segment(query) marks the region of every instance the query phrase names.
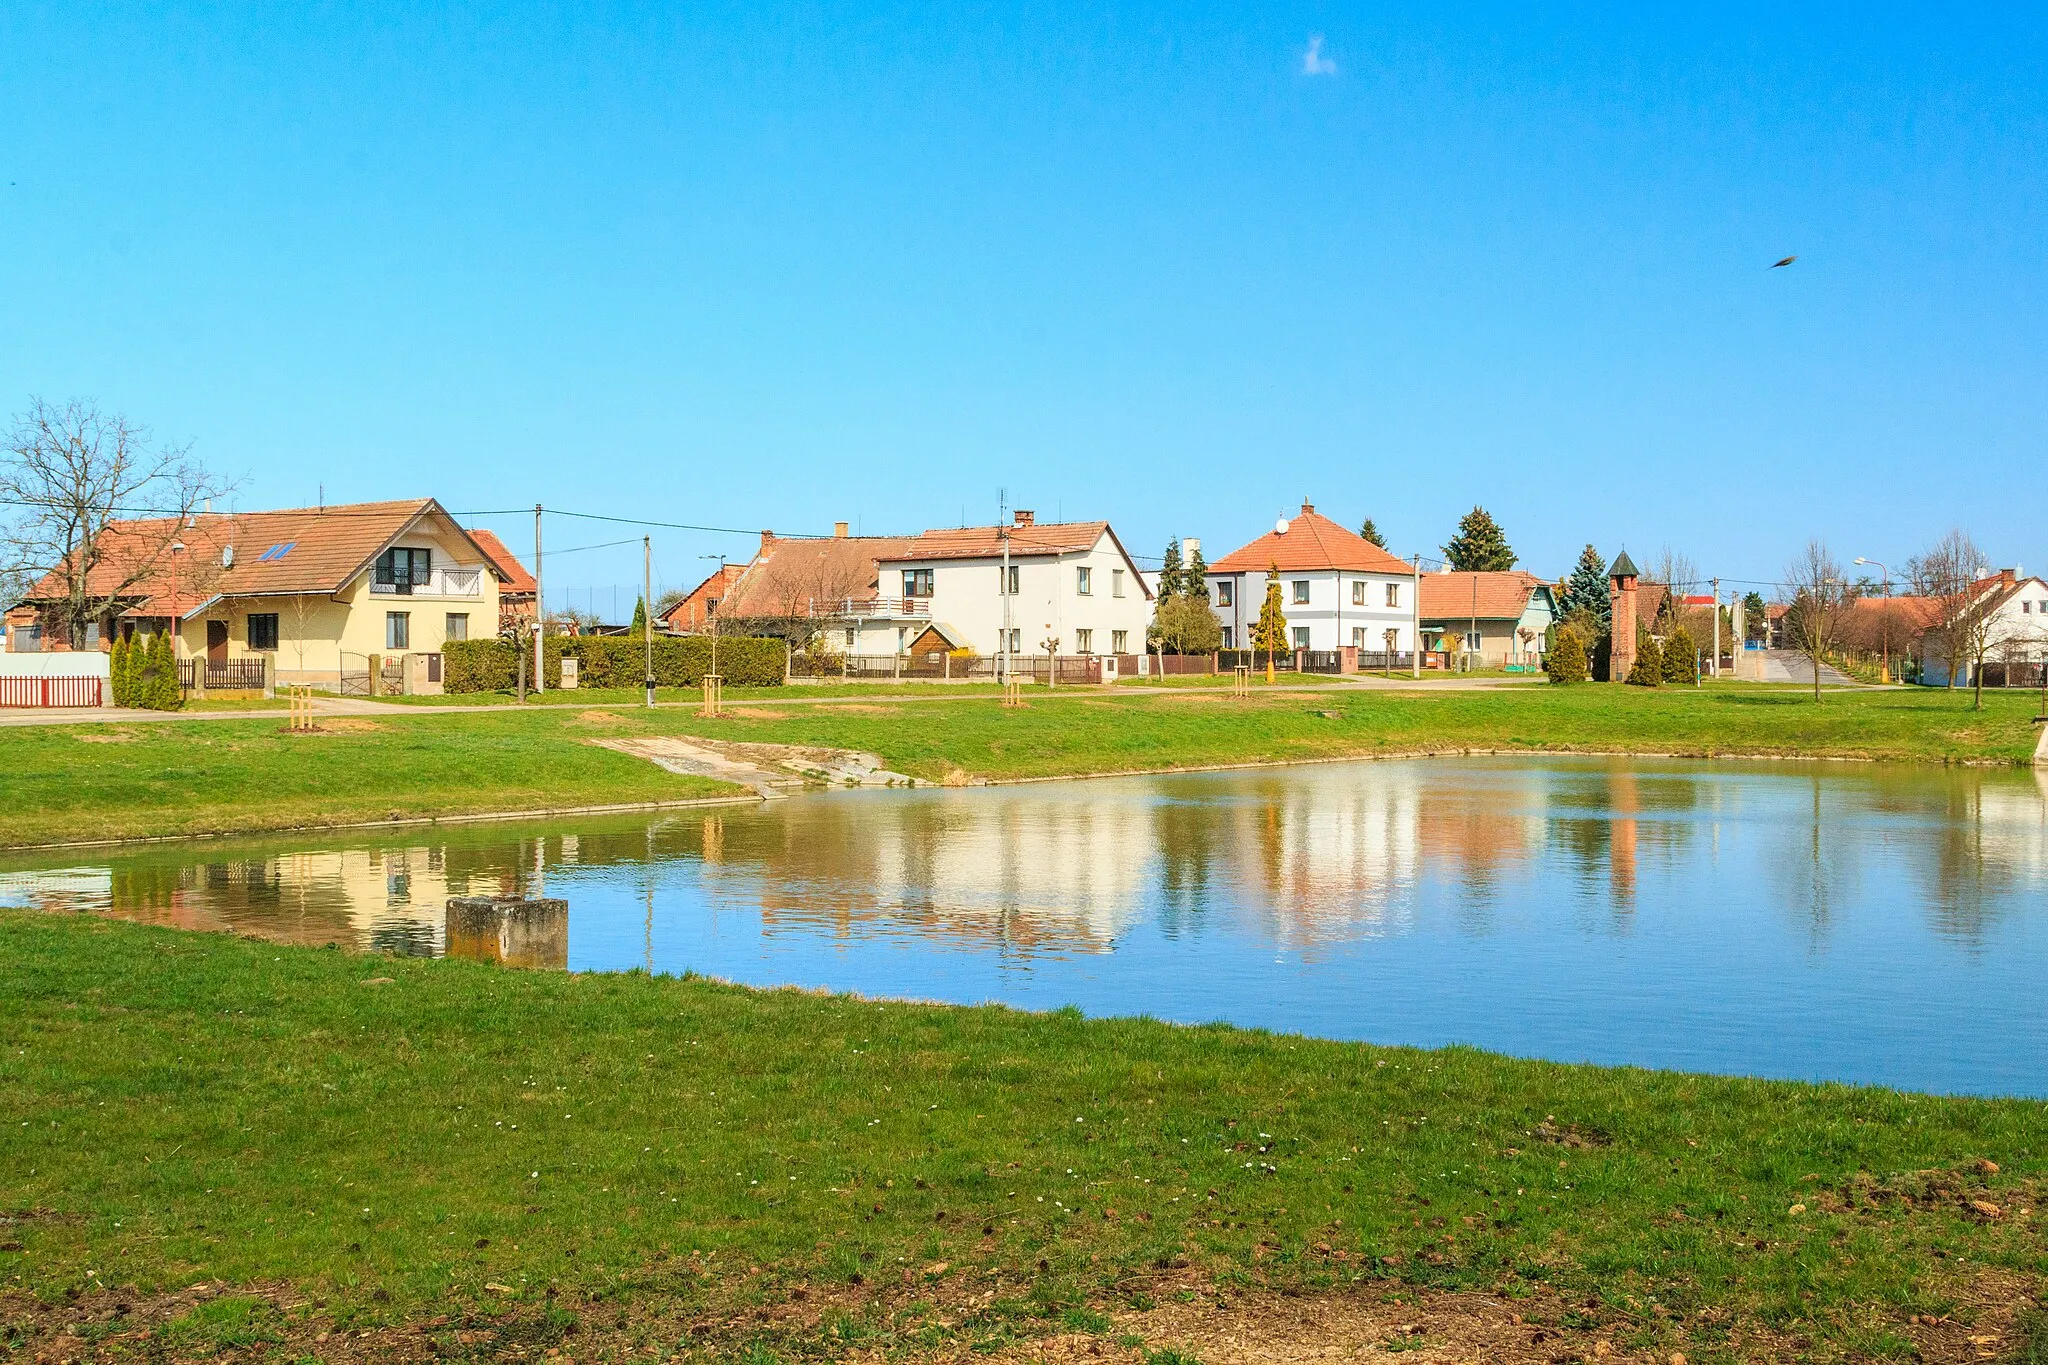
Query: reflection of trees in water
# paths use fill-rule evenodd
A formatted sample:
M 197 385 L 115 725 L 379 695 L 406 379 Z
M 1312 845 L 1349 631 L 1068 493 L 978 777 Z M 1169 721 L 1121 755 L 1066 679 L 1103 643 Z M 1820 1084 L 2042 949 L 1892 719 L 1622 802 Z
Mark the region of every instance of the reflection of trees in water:
M 1629 930 L 1645 867 L 1669 874 L 1690 864 L 1699 833 L 1703 785 L 1698 776 L 1657 770 L 1644 771 L 1619 761 L 1598 769 L 1576 770 L 1553 782 L 1553 812 L 1548 820 L 1548 848 L 1571 866 L 1585 902 L 1607 904 L 1611 928 Z
M 1217 849 L 1218 821 L 1215 807 L 1206 803 L 1166 797 L 1154 805 L 1154 836 L 1157 847 L 1160 887 L 1159 928 L 1166 937 L 1173 938 L 1197 928 L 1205 908 Z
M 393 918 L 376 922 L 371 927 L 366 945 L 370 950 L 408 957 L 434 957 L 438 950 L 437 937 L 431 924 L 410 920 Z
M 1906 827 L 1915 834 L 1921 855 L 1907 860 L 1928 903 L 1931 928 L 1940 936 L 1979 948 L 1999 923 L 2032 903 L 2022 898 L 2022 889 L 2040 883 L 2048 859 L 2048 773 L 2035 773 L 2033 782 L 2001 774 L 1954 773 L 1938 787 L 1921 793 L 1921 817 Z

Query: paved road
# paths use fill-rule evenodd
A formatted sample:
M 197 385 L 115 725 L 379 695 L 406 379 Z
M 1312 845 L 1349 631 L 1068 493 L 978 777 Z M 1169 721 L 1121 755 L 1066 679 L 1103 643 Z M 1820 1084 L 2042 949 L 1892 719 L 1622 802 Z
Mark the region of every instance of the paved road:
M 1814 679 L 1813 663 L 1807 656 L 1797 651 L 1775 649 L 1766 651 L 1763 663 L 1763 682 L 1793 682 L 1811 685 Z M 1857 686 L 1856 680 L 1823 663 L 1820 667 L 1820 682 L 1826 686 Z

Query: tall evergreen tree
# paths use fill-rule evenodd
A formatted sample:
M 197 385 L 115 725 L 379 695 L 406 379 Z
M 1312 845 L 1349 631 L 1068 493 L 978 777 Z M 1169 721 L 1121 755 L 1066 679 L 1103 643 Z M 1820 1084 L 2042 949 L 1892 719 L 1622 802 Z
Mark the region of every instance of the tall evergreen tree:
M 1177 536 L 1169 540 L 1164 556 L 1162 568 L 1157 585 L 1156 599 L 1161 604 L 1181 594 L 1183 589 L 1183 559 L 1181 542 Z
M 1266 651 L 1268 682 L 1272 681 L 1274 669 L 1273 655 L 1287 648 L 1287 623 L 1282 604 L 1282 592 L 1276 564 L 1269 571 L 1264 599 L 1251 631 L 1250 645 L 1254 651 Z
M 1767 605 L 1760 593 L 1753 590 L 1745 596 L 1743 603 L 1746 633 L 1750 639 L 1765 638 L 1768 626 Z
M 1387 549 L 1387 543 L 1371 518 L 1367 518 L 1360 529 L 1359 534 L 1363 539 L 1377 547 L 1383 549 Z
M 647 606 L 644 598 L 636 598 L 636 605 L 633 617 L 630 624 L 630 634 L 637 638 L 642 635 L 647 619 Z
M 128 643 L 117 634 L 109 651 L 109 691 L 112 704 L 117 707 L 128 706 Z
M 1197 599 L 1206 607 L 1209 599 L 1206 583 L 1207 565 L 1201 550 L 1198 544 L 1190 556 L 1182 574 L 1180 583 L 1182 596 Z
M 1457 532 L 1443 548 L 1451 568 L 1457 571 L 1497 572 L 1512 569 L 1517 560 L 1500 527 L 1482 507 L 1476 506 L 1460 520 Z
M 1588 544 L 1584 548 L 1563 588 L 1563 599 L 1558 606 L 1565 615 L 1597 626 L 1597 633 L 1604 634 L 1609 625 L 1611 614 L 1610 586 L 1606 571 L 1606 561 L 1594 545 Z

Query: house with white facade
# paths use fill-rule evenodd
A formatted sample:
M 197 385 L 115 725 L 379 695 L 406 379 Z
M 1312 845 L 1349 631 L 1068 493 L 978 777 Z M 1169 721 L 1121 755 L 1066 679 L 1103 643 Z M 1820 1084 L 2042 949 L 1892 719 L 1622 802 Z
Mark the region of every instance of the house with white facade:
M 718 613 L 722 620 L 819 639 L 836 652 L 858 656 L 901 655 L 965 647 L 987 658 L 1002 653 L 1006 629 L 1012 654 L 1106 655 L 1143 653 L 1154 593 L 1107 521 L 1039 524 L 1030 511 L 1019 511 L 1009 525 L 939 529 L 908 536 L 850 536 L 839 522 L 832 538 L 796 540 L 764 533 L 760 553 L 733 585 Z
M 1271 575 L 1277 571 L 1290 647 L 1315 651 L 1355 650 L 1363 654 L 1408 653 L 1416 649 L 1418 596 L 1415 568 L 1319 513 L 1305 501 L 1298 516 L 1278 521 L 1273 530 L 1208 566 L 1210 604 L 1222 628 L 1225 648 L 1248 648 Z
M 2048 663 L 2048 583 L 2039 577 L 2029 577 L 2018 567 L 1991 572 L 1971 585 L 1964 613 L 1980 622 L 1986 674 L 1995 682 L 2008 684 L 2015 668 Z M 1925 598 L 1872 599 L 1915 614 L 1912 619 L 1925 623 L 1912 647 L 1921 662 L 1920 681 L 1935 686 L 1949 685 L 1949 666 L 1939 623 L 1941 613 L 1935 603 Z M 1956 680 L 1957 686 L 1975 683 L 1975 666 L 1965 662 Z

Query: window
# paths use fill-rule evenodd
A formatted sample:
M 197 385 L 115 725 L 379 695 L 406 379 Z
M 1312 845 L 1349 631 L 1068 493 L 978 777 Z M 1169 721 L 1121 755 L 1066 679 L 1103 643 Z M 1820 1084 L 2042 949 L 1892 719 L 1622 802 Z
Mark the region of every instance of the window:
M 246 636 L 248 648 L 253 651 L 274 651 L 278 648 L 279 636 L 279 616 L 275 613 L 252 613 L 246 617 Z
M 1464 647 L 1466 651 L 1476 653 L 1481 649 L 1481 636 L 1479 632 L 1468 630 L 1464 635 Z
M 1021 629 L 1014 628 L 1009 633 L 1008 651 L 1012 654 L 1021 653 Z
M 465 613 L 448 613 L 445 620 L 445 640 L 462 641 L 469 639 L 469 616 Z
M 1218 607 L 1226 608 L 1234 606 L 1234 582 L 1230 580 L 1219 580 L 1216 584 L 1216 602 Z
M 1352 592 L 1351 599 L 1353 605 L 1362 606 L 1366 605 L 1366 595 L 1367 583 L 1362 580 L 1355 580 L 1352 584 Z
M 903 595 L 906 599 L 911 598 L 928 597 L 933 596 L 934 570 L 929 568 L 902 570 Z
M 855 628 L 847 628 L 844 633 L 844 641 L 846 650 L 850 651 L 854 648 L 856 641 L 856 632 Z
M 1020 590 L 1020 566 L 1012 564 L 1005 569 L 999 565 L 999 595 L 1017 595 Z
M 1112 597 L 1121 598 L 1125 596 L 1124 582 L 1125 576 L 1125 571 L 1119 568 L 1112 570 Z
M 1077 653 L 1084 654 L 1092 654 L 1092 629 L 1076 629 L 1075 636 Z
M 409 650 L 409 613 L 401 612 L 388 612 L 386 618 L 386 648 L 390 650 Z
M 425 586 L 431 575 L 431 550 L 395 548 L 386 551 L 376 559 L 373 575 L 373 587 L 406 596 Z
M 1309 645 L 1309 629 L 1305 627 L 1294 627 L 1292 630 L 1293 644 L 1296 649 L 1307 649 Z
M 705 613 L 707 618 L 716 614 L 720 599 L 714 596 L 708 596 L 706 599 Z
M 1399 595 L 1399 583 L 1387 583 L 1386 588 L 1386 607 L 1395 608 L 1400 606 Z
M 1229 626 L 1221 627 L 1221 644 L 1224 649 L 1234 649 L 1234 628 Z
M 1367 641 L 1367 633 L 1365 627 L 1354 627 L 1352 631 L 1352 644 L 1354 648 L 1362 649 L 1366 647 Z
M 1076 589 L 1077 595 L 1092 595 L 1092 569 L 1087 566 L 1079 566 L 1076 570 Z
M 1292 580 L 1291 585 L 1291 602 L 1295 604 L 1308 604 L 1309 598 L 1310 580 Z
M 1111 634 L 1111 652 L 1117 654 L 1123 654 L 1128 652 L 1128 630 L 1113 630 Z

